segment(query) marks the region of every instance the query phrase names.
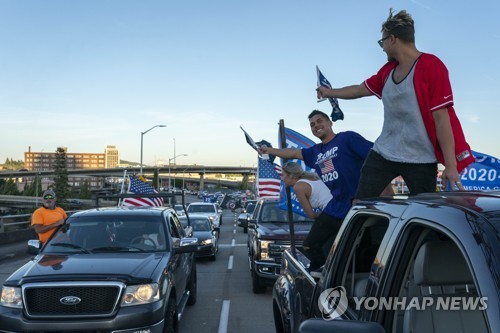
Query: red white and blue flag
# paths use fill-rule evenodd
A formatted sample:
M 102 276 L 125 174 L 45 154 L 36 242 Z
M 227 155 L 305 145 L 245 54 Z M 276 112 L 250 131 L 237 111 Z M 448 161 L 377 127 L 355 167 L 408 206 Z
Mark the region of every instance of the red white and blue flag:
M 326 174 L 334 171 L 335 170 L 331 159 L 327 159 L 329 160 L 321 161 L 317 164 L 320 166 L 322 173 L 322 174 Z
M 259 197 L 278 197 L 280 194 L 281 176 L 281 167 L 278 165 L 262 158 L 258 158 L 258 168 L 257 189 Z
M 146 206 L 159 207 L 163 206 L 164 202 L 163 198 L 159 197 L 132 197 L 128 198 L 124 198 L 121 205 L 124 206 Z M 129 176 L 129 186 L 127 192 L 129 194 L 157 194 L 158 192 L 150 185 L 146 183 L 138 178 L 134 176 Z
M 303 135 L 289 128 L 284 128 L 285 132 L 286 148 L 293 148 L 298 149 L 307 148 L 313 146 L 314 142 L 310 139 Z M 292 186 L 291 186 L 291 197 L 292 211 L 303 216 L 307 216 L 306 215 L 297 199 Z M 287 210 L 286 190 L 283 185 L 280 192 L 280 200 L 279 207 L 284 210 Z M 306 166 L 304 162 L 301 160 L 294 159 L 289 162 L 294 162 L 300 164 L 305 171 L 311 172 L 315 172 L 315 170 Z M 284 147 L 281 143 L 281 137 L 279 136 L 280 147 Z M 283 163 L 283 158 L 281 162 Z

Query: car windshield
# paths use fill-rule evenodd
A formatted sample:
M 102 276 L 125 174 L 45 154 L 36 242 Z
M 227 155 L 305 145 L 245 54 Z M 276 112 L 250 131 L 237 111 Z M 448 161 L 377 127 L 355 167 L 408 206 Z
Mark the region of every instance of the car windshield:
M 260 222 L 288 222 L 287 212 L 279 207 L 278 202 L 274 202 L 272 203 L 267 203 L 263 204 L 262 209 Z M 295 223 L 300 222 L 314 222 L 310 218 L 300 215 L 296 213 L 293 213 L 293 220 Z
M 178 216 L 178 218 L 183 228 L 187 227 L 188 225 L 187 217 L 184 215 L 182 216 Z
M 44 252 L 49 253 L 65 253 L 74 252 L 85 253 L 108 252 L 146 252 L 167 250 L 167 239 L 165 231 L 165 224 L 160 216 L 127 216 L 111 217 L 107 216 L 91 217 L 84 217 L 70 217 L 49 242 L 46 246 Z
M 254 209 L 255 211 L 255 206 L 257 205 L 253 204 L 249 204 L 246 209 L 246 212 L 249 213 L 253 213 Z
M 188 212 L 191 213 L 216 213 L 214 205 L 190 205 L 188 208 Z
M 211 225 L 210 221 L 206 218 L 190 218 L 191 224 L 193 228 L 193 231 L 210 231 L 211 229 Z

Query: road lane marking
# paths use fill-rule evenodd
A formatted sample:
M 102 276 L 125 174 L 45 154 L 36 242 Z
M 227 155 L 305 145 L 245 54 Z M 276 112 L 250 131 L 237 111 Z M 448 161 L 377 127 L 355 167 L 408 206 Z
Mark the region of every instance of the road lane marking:
M 227 333 L 228 320 L 229 316 L 230 301 L 228 300 L 224 300 L 222 306 L 220 320 L 219 324 L 218 333 Z
M 235 240 L 233 237 L 231 245 L 234 246 L 235 246 Z
M 219 248 L 228 248 L 237 246 L 238 247 L 247 246 L 246 242 L 245 244 L 235 244 L 233 241 L 233 244 L 219 244 Z
M 229 258 L 228 265 L 227 269 L 230 270 L 233 268 L 233 264 L 234 256 L 230 256 Z

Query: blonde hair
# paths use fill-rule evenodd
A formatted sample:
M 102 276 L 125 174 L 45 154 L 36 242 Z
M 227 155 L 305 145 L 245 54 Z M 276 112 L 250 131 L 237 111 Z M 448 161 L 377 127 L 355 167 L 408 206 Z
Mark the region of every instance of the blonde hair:
M 394 12 L 392 8 L 390 8 L 390 12 L 388 17 L 386 21 L 382 23 L 382 27 L 381 32 L 387 35 L 393 35 L 403 41 L 413 43 L 415 42 L 415 35 L 414 22 L 411 16 L 407 11 L 403 10 L 399 11 L 397 14 L 393 15 Z
M 318 180 L 320 179 L 318 175 L 316 174 L 317 173 L 304 171 L 300 165 L 294 162 L 288 162 L 283 166 L 282 171 L 287 173 L 294 178 L 301 179 L 313 180 Z

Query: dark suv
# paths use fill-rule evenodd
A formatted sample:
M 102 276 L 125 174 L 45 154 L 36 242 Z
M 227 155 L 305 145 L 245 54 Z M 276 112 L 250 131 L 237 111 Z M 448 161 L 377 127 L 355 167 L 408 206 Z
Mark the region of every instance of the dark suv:
M 173 332 L 177 331 L 177 322 L 186 304 L 190 305 L 196 302 L 197 283 L 194 253 L 197 247 L 197 238 L 187 238 L 174 210 L 170 208 L 146 208 L 115 207 L 78 212 L 70 216 L 48 241 L 37 256 L 14 273 L 4 282 L 0 304 L 0 332 Z
M 279 275 L 283 250 L 290 247 L 291 242 L 288 218 L 287 216 L 288 212 L 279 208 L 279 198 L 263 198 L 258 201 L 251 219 L 248 222 L 248 235 L 249 263 L 252 276 L 252 285 L 254 293 L 261 293 L 265 292 L 267 286 L 272 286 Z M 309 232 L 313 222 L 311 219 L 294 213 L 293 218 L 296 244 L 298 248 L 302 248 L 303 242 Z

